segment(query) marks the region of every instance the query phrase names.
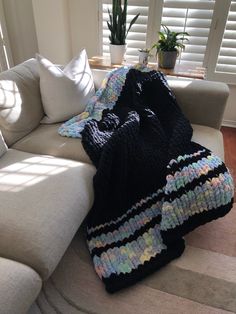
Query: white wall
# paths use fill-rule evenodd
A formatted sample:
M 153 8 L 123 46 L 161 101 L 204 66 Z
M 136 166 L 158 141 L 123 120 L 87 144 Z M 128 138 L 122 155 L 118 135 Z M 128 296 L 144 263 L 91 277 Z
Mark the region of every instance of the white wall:
M 73 55 L 77 55 L 80 50 L 85 47 L 87 51 L 88 56 L 91 57 L 95 55 L 98 55 L 99 51 L 99 41 L 98 18 L 98 14 L 99 0 L 83 0 L 85 1 L 77 0 L 68 0 L 69 6 L 70 20 L 70 24 L 72 44 L 72 49 Z
M 49 0 L 32 0 L 35 23 L 39 49 L 40 53 L 54 62 L 59 63 L 67 63 L 72 57 L 76 55 L 85 47 L 89 57 L 93 56 L 98 54 L 99 37 L 98 24 L 98 10 L 99 0 Z
M 38 51 L 38 46 L 35 28 L 32 4 L 31 0 L 3 0 L 3 5 L 6 23 L 10 45 L 14 64 L 18 64 L 27 59 L 34 57 L 36 52 Z
M 70 60 L 72 56 L 72 49 L 70 29 L 68 0 L 32 0 L 33 6 L 33 10 L 35 22 L 39 51 L 41 54 L 51 60 L 52 62 L 64 64 Z

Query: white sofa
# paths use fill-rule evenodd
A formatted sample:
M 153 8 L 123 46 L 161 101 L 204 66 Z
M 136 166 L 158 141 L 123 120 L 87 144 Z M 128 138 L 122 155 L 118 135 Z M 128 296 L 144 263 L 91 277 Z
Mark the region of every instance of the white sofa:
M 39 78 L 36 61 L 32 59 L 7 71 L 0 74 L 0 129 L 9 148 L 7 152 L 0 158 L 0 275 L 1 279 L 0 292 L 0 314 L 17 314 L 26 313 L 40 291 L 43 281 L 48 279 L 56 267 L 88 212 L 93 202 L 93 192 L 92 181 L 95 169 L 81 144 L 81 140 L 61 137 L 57 132 L 59 124 L 45 125 L 39 123 L 44 115 L 39 86 Z M 194 132 L 193 140 L 211 149 L 224 159 L 223 140 L 220 128 L 229 91 L 227 85 L 220 83 L 185 79 L 169 78 L 169 83 L 173 90 L 182 109 L 193 125 Z M 93 70 L 96 88 L 99 86 L 106 72 L 99 70 Z

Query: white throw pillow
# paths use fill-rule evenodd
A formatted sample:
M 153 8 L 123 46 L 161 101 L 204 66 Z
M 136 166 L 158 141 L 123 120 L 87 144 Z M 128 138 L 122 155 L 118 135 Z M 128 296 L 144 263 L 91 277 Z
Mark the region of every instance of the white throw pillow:
M 53 64 L 48 60 L 38 54 L 35 55 L 39 65 L 40 85 L 40 89 L 44 111 L 46 115 L 41 122 L 46 124 L 62 122 L 84 111 L 86 105 L 90 97 L 94 95 L 95 91 L 92 73 L 88 61 L 86 51 L 85 49 L 81 51 L 80 55 L 76 57 L 67 65 L 62 69 L 58 66 Z
M 7 150 L 7 146 L 2 135 L 2 134 L 0 129 L 0 157 L 5 154 Z

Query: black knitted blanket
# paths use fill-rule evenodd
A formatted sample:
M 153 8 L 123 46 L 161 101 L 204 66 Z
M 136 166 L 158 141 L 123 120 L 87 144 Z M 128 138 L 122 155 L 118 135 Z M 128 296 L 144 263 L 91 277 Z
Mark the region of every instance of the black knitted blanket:
M 87 123 L 82 134 L 82 142 L 84 147 L 97 169 L 94 179 L 94 190 L 95 196 L 94 203 L 88 217 L 87 241 L 96 272 L 103 281 L 108 292 L 114 292 L 135 283 L 147 275 L 155 271 L 183 253 L 185 246 L 183 236 L 198 226 L 225 215 L 232 208 L 234 187 L 232 178 L 222 160 L 206 148 L 191 141 L 192 135 L 192 127 L 181 111 L 162 73 L 155 71 L 144 73 L 136 69 L 130 69 L 128 73 L 120 95 L 112 110 L 104 110 L 101 121 L 92 120 Z

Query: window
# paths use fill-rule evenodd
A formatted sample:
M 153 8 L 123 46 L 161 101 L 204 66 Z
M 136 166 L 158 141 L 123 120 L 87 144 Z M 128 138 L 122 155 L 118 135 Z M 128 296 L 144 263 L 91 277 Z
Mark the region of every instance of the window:
M 189 33 L 189 41 L 186 45 L 185 51 L 181 52 L 177 62 L 188 65 L 189 64 L 206 67 L 207 79 L 224 81 L 228 83 L 236 83 L 236 0 L 129 0 L 128 11 L 128 20 L 137 13 L 141 13 L 140 17 L 127 38 L 128 47 L 127 58 L 137 58 L 137 48 L 150 47 L 157 39 L 157 33 L 160 29 L 161 23 L 165 24 L 173 30 L 180 32 L 185 31 Z M 111 5 L 111 0 L 100 0 L 102 8 L 101 27 L 101 52 L 105 55 L 109 55 L 109 32 L 106 25 L 107 16 L 107 6 Z
M 225 30 L 224 35 L 221 46 L 220 51 L 217 62 L 216 71 L 216 72 L 231 73 L 236 73 L 236 1 L 232 1 L 228 16 Z
M 137 50 L 146 47 L 147 33 L 149 12 L 149 8 L 152 1 L 148 0 L 129 0 L 129 4 L 127 10 L 127 23 L 129 23 L 136 14 L 141 13 L 136 23 L 132 27 L 129 33 L 126 41 L 127 43 L 127 49 L 126 56 L 132 59 L 137 59 Z M 111 5 L 112 1 L 110 0 L 102 0 L 100 10 L 101 10 L 100 23 L 101 23 L 100 27 L 102 35 L 101 38 L 101 48 L 100 48 L 102 55 L 109 55 L 109 31 L 107 25 L 108 17 L 109 19 L 108 13 L 108 9 L 111 9 Z
M 223 2 L 218 4 L 218 9 L 215 13 L 215 31 L 212 37 L 211 46 L 211 52 L 210 50 L 207 66 L 208 66 L 207 77 L 208 79 L 226 81 L 224 82 L 236 84 L 236 1 L 234 0 L 232 1 L 226 0 Z
M 12 60 L 8 42 L 7 32 L 5 22 L 2 0 L 0 0 L 0 72 L 9 69 L 11 65 L 12 67 Z
M 178 0 L 164 0 L 163 10 L 162 17 L 162 23 L 168 26 L 172 30 L 178 32 L 188 32 L 190 36 L 188 37 L 189 41 L 185 44 L 186 48 L 180 55 L 178 59 L 179 63 L 184 64 L 193 63 L 199 66 L 203 66 L 207 43 L 211 25 L 215 1 L 209 0 L 203 0 L 199 1 L 193 0 L 186 1 Z

